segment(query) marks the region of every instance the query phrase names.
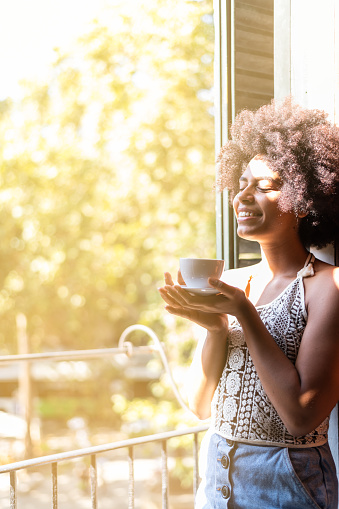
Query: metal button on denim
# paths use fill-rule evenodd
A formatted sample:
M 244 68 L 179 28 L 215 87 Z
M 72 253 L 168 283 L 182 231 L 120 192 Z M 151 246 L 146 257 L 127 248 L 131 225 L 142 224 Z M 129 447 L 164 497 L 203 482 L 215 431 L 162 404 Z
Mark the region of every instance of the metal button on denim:
M 223 485 L 225 486 L 222 486 L 221 493 L 222 493 L 222 497 L 226 499 L 227 498 L 229 498 L 230 494 L 230 489 L 227 485 Z
M 232 447 L 234 445 L 234 441 L 229 439 L 226 439 L 226 442 L 229 447 Z
M 221 463 L 222 467 L 226 469 L 227 467 L 228 469 L 229 463 L 229 458 L 227 456 L 223 455 L 221 459 Z

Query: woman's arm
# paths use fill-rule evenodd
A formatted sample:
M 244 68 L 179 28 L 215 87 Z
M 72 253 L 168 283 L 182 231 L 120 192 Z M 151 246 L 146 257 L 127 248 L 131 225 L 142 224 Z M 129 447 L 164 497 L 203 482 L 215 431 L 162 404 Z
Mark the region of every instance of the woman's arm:
M 189 296 L 185 290 L 175 286 L 169 273 L 165 273 L 165 279 L 166 285 L 159 289 L 160 294 L 167 304 L 166 309 L 169 313 L 185 318 L 203 327 L 207 330 L 206 338 L 198 344 L 188 375 L 186 389 L 189 405 L 192 411 L 201 419 L 207 419 L 210 415 L 211 400 L 222 373 L 225 364 L 226 356 L 226 345 L 228 329 L 228 315 L 194 309 L 185 299 Z M 182 282 L 179 273 L 178 279 Z
M 250 354 L 264 389 L 290 433 L 295 436 L 301 436 L 311 431 L 327 417 L 339 398 L 339 268 L 331 268 L 319 272 L 305 284 L 308 309 L 308 319 L 295 365 L 289 360 L 266 329 L 254 306 L 245 296 L 243 291 L 217 280 L 210 280 L 210 284 L 220 291 L 222 295 L 200 298 L 191 296 L 179 286 L 166 287 L 172 301 L 181 304 L 173 304 L 173 313 L 193 320 L 198 316 L 205 316 L 207 321 L 204 326 L 217 323 L 213 317 L 213 312 L 218 320 L 228 314 L 236 316 L 242 326 Z M 205 417 L 207 412 L 207 407 L 222 371 L 221 366 L 225 362 L 226 346 L 226 334 L 218 341 L 215 334 L 222 329 L 218 328 L 208 331 L 213 334 L 207 337 L 204 347 L 193 362 L 200 375 L 192 385 L 195 389 L 190 399 L 194 411 L 199 415 Z M 219 369 L 215 364 L 220 359 Z M 172 313 L 172 306 L 166 308 Z M 212 369 L 216 370 L 214 379 Z M 175 305 L 179 307 L 174 311 Z
M 339 269 L 330 269 L 317 274 L 313 282 L 309 281 L 307 286 L 308 304 L 308 321 L 303 336 L 295 367 L 277 345 L 261 320 L 254 306 L 249 301 L 245 301 L 238 308 L 235 313 L 243 329 L 248 348 L 255 367 L 264 389 L 290 433 L 295 436 L 301 436 L 313 430 L 327 417 L 337 401 L 339 396 Z M 214 285 L 220 289 L 227 300 L 232 300 L 233 289 L 219 282 Z
M 224 368 L 226 360 L 226 353 L 227 331 L 221 331 L 220 334 L 208 332 L 206 338 L 198 344 L 189 371 L 186 385 L 186 389 L 189 405 L 192 411 L 196 414 L 199 419 L 206 419 L 210 417 L 211 409 L 211 402 L 216 388 L 218 384 Z

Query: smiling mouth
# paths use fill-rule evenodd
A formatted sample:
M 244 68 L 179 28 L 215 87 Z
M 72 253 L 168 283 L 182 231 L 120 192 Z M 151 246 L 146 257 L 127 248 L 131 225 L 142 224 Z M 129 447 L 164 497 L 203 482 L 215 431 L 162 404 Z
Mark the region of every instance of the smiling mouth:
M 260 217 L 260 214 L 259 214 L 252 212 L 239 212 L 237 217 L 239 218 L 256 217 Z

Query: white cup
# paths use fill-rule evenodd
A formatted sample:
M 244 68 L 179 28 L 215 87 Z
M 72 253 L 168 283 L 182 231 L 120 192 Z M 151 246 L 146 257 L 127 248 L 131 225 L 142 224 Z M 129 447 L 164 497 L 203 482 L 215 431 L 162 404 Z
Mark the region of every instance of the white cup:
M 188 288 L 210 288 L 208 280 L 211 276 L 220 280 L 224 266 L 224 260 L 214 259 L 183 258 L 180 258 L 180 268 L 181 274 Z

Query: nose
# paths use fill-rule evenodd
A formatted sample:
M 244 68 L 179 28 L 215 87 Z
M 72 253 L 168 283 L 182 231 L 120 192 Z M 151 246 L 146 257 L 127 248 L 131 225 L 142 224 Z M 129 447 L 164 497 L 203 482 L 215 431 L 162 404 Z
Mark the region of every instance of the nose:
M 243 190 L 240 190 L 237 196 L 238 200 L 241 202 L 246 202 L 250 201 L 251 203 L 254 199 L 253 192 L 251 189 L 251 186 L 247 185 Z

